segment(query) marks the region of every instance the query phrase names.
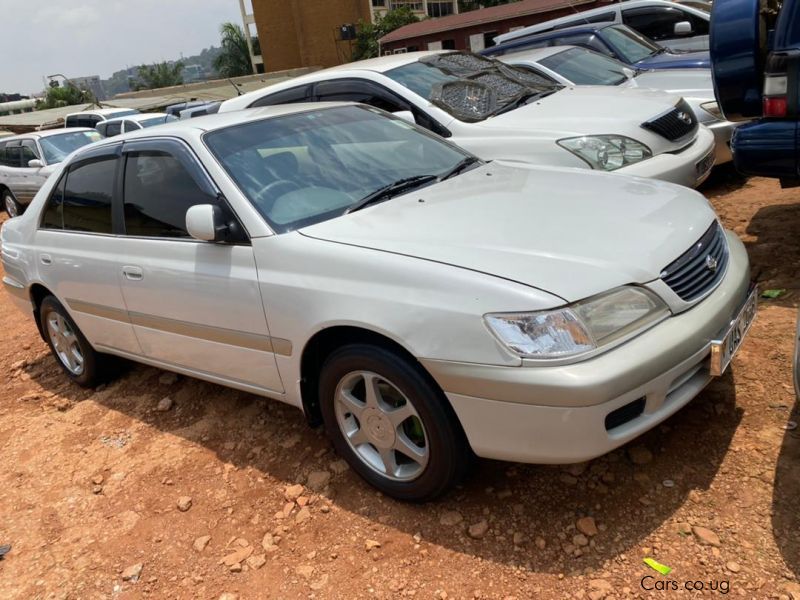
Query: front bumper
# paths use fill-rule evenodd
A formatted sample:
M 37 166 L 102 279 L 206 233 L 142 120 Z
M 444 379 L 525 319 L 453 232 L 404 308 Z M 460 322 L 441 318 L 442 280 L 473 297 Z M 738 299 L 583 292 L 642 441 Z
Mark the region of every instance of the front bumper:
M 748 258 L 743 245 L 734 234 L 728 233 L 730 260 L 727 273 L 715 291 L 694 307 L 668 319 L 627 343 L 595 358 L 570 365 L 550 367 L 506 367 L 423 360 L 424 365 L 441 386 L 452 405 L 476 454 L 482 457 L 520 462 L 561 464 L 584 461 L 604 454 L 644 433 L 682 408 L 710 382 L 709 359 L 711 343 L 728 326 L 747 296 L 750 280 Z M 618 426 L 607 429 L 606 418 L 615 411 L 636 402 L 643 403 L 642 413 Z
M 715 139 L 715 165 L 723 164 L 731 161 L 733 157 L 731 149 L 731 140 L 737 124 L 729 121 L 721 121 L 717 120 L 712 122 L 705 124 L 713 134 Z
M 695 139 L 689 146 L 676 153 L 661 153 L 641 162 L 618 169 L 615 173 L 645 177 L 662 180 L 692 188 L 699 186 L 710 174 L 710 167 L 699 172 L 697 166 L 706 157 L 715 150 L 715 134 L 705 127 L 700 125 Z

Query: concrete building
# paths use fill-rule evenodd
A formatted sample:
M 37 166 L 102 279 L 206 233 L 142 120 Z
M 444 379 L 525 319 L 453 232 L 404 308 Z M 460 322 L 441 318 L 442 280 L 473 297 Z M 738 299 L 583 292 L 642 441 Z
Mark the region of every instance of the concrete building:
M 376 16 L 382 15 L 391 10 L 403 7 L 409 7 L 418 17 L 423 18 L 427 17 L 434 18 L 443 17 L 458 13 L 458 0 L 370 0 L 371 5 L 373 22 Z
M 265 69 L 262 56 L 253 45 L 253 37 L 258 39 L 258 31 L 254 32 L 252 28 L 256 26 L 255 16 L 251 6 L 249 10 L 244 0 L 239 0 L 240 10 L 242 18 L 243 28 L 246 37 L 252 68 L 254 74 L 263 73 Z
M 428 19 L 402 27 L 386 35 L 380 40 L 382 53 L 387 54 L 410 51 L 447 49 L 479 51 L 494 45 L 493 38 L 501 34 L 516 29 L 603 5 L 605 2 L 594 0 L 521 0 L 513 3 L 455 14 L 436 19 Z
M 95 75 L 94 76 L 76 77 L 71 77 L 70 79 L 72 83 L 80 89 L 88 90 L 94 95 L 97 100 L 103 100 L 107 99 L 106 93 L 101 80 L 99 76 Z

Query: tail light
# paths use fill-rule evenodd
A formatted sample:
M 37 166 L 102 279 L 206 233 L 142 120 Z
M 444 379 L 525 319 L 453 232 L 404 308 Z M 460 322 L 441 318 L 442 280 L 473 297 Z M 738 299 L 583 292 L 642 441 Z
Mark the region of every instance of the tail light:
M 786 118 L 792 116 L 795 111 L 790 96 L 794 96 L 791 89 L 794 78 L 792 71 L 797 69 L 796 58 L 785 53 L 772 52 L 766 61 L 762 101 L 763 105 L 763 116 L 769 118 Z

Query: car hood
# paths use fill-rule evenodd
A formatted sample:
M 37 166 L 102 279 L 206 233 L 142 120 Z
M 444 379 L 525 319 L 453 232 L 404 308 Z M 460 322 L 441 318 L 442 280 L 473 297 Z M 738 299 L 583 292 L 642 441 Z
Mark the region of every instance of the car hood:
M 650 70 L 641 72 L 634 77 L 623 83 L 621 87 L 628 88 L 646 88 L 663 90 L 675 95 L 714 99 L 714 91 L 710 69 L 669 69 L 667 70 Z
M 710 69 L 710 55 L 708 51 L 701 51 L 699 52 L 664 52 L 644 59 L 635 64 L 637 67 L 644 68 L 662 69 L 677 68 L 689 69 L 694 68 Z
M 681 98 L 667 95 L 660 91 L 621 88 L 612 86 L 568 86 L 539 100 L 478 123 L 479 127 L 519 131 L 520 127 L 563 133 L 584 134 L 595 134 L 624 133 L 623 128 L 632 127 L 637 131 L 641 123 L 662 114 L 675 106 Z
M 649 282 L 659 277 L 662 270 L 695 243 L 716 218 L 707 201 L 697 193 L 686 188 L 654 180 L 588 172 L 584 170 L 511 165 L 495 161 L 444 182 L 301 230 L 301 234 L 322 240 L 410 256 L 473 270 L 538 288 L 572 302 L 625 284 Z

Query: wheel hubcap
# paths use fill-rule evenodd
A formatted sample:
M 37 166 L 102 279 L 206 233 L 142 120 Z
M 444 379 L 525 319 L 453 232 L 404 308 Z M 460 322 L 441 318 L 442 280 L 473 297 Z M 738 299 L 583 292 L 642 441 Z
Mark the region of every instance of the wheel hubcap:
M 56 312 L 51 312 L 47 318 L 47 329 L 49 338 L 56 355 L 62 364 L 74 375 L 81 375 L 84 369 L 84 357 L 80 348 L 77 337 L 64 317 Z
M 16 203 L 10 195 L 6 195 L 4 199 L 5 208 L 10 217 L 14 217 L 18 216 L 18 212 Z
M 409 399 L 387 379 L 373 372 L 358 371 L 347 374 L 340 380 L 335 393 L 335 411 L 338 425 L 349 445 L 363 462 L 373 470 L 394 481 L 407 481 L 415 479 L 425 470 L 429 457 L 429 447 L 426 433 L 420 417 Z

